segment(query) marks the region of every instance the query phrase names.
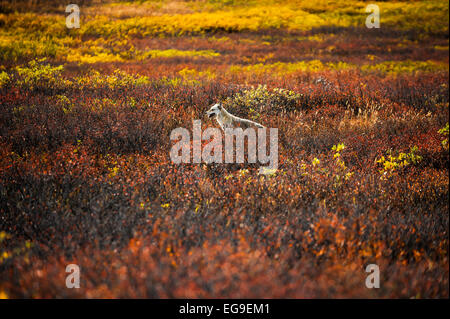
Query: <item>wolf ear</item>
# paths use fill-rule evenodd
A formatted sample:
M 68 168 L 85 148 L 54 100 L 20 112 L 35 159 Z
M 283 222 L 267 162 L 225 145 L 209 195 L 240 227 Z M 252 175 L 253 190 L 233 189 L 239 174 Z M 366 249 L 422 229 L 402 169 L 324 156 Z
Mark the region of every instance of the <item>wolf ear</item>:
M 218 109 L 222 109 L 222 104 L 220 103 L 218 103 Z

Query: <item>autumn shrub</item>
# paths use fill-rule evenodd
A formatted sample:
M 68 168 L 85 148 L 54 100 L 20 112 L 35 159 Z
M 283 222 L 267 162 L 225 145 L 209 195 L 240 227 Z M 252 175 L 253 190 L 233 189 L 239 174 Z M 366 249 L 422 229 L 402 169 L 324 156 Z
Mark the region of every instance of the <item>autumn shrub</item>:
M 41 59 L 33 60 L 29 62 L 27 66 L 23 67 L 17 67 L 16 69 L 18 77 L 17 85 L 28 88 L 32 90 L 38 89 L 55 88 L 55 89 L 60 88 L 69 83 L 60 76 L 64 68 L 62 65 L 56 66 L 54 67 L 47 63 L 45 58 Z
M 21 2 L 24 8 L 0 15 L 0 250 L 0 298 L 449 298 L 448 132 L 448 22 L 448 3 L 441 1 L 417 2 L 382 2 L 384 25 L 377 30 L 360 26 L 366 15 L 363 2 L 299 1 L 276 6 L 272 1 L 202 1 L 178 2 L 174 5 L 87 2 L 80 30 L 67 30 L 62 15 L 44 14 L 32 1 Z M 222 102 L 231 113 L 278 129 L 279 168 L 259 175 L 259 163 L 208 164 L 203 163 L 175 164 L 170 160 L 171 130 L 184 126 L 192 137 L 192 120 L 201 119 L 203 129 L 218 125 L 204 114 L 216 102 Z M 82 269 L 81 289 L 65 288 L 65 266 L 74 263 Z M 366 265 L 379 264 L 382 280 L 380 289 L 366 289 Z M 32 13 L 20 13 L 32 7 Z
M 276 88 L 269 90 L 266 85 L 258 85 L 257 88 L 253 87 L 243 90 L 232 97 L 228 97 L 225 102 L 226 107 L 230 107 L 234 110 L 244 111 L 248 114 L 255 120 L 259 119 L 261 111 L 267 114 L 274 114 L 274 112 L 286 112 L 295 109 L 298 101 L 302 98 L 302 94 L 285 89 L 280 88 Z
M 449 123 L 447 122 L 445 126 L 438 131 L 438 133 L 442 135 L 444 139 L 443 139 L 441 143 L 444 149 L 448 150 L 448 146 L 449 128 Z
M 10 77 L 7 72 L 3 71 L 1 72 L 0 73 L 0 89 L 3 86 L 7 85 L 10 80 Z

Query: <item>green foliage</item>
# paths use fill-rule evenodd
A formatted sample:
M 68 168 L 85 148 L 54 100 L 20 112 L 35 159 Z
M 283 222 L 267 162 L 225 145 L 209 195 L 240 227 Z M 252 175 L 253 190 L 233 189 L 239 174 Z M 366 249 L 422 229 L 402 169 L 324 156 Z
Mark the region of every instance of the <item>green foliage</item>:
M 449 128 L 449 123 L 447 122 L 445 126 L 439 130 L 438 131 L 439 134 L 443 135 L 444 139 L 441 143 L 444 149 L 448 150 L 448 146 Z
M 87 76 L 77 77 L 75 78 L 75 82 L 79 85 L 83 87 L 90 87 L 94 88 L 107 87 L 114 89 L 128 87 L 135 87 L 144 85 L 150 83 L 148 77 L 144 76 L 136 75 L 132 75 L 118 69 L 117 69 L 110 75 L 104 75 L 97 71 L 93 69 Z
M 252 86 L 248 89 L 244 89 L 241 93 L 237 93 L 233 97 L 227 98 L 225 103 L 234 107 L 248 109 L 253 119 L 257 119 L 259 116 L 259 112 L 265 109 L 285 110 L 296 105 L 297 101 L 302 97 L 302 94 L 296 93 L 290 90 L 279 88 L 275 88 L 271 90 L 267 88 L 267 85 L 258 85 L 256 88 Z
M 25 34 L 17 35 L 7 34 L 9 35 L 0 34 L 0 61 L 16 61 L 21 58 L 32 57 L 30 58 L 43 57 L 56 57 L 58 53 L 62 53 L 63 44 L 57 44 L 60 42 L 50 37 L 46 36 L 42 38 L 30 38 Z
M 59 88 L 68 83 L 60 76 L 64 68 L 62 65 L 56 66 L 54 67 L 47 63 L 45 64 L 46 58 L 39 59 L 30 61 L 26 67 L 15 67 L 18 75 L 18 85 L 26 87 L 32 89 L 30 90 L 41 88 Z
M 72 111 L 73 105 L 69 99 L 69 98 L 64 95 L 57 95 L 56 97 L 57 101 L 57 105 L 62 109 L 65 114 L 69 113 Z
M 380 171 L 383 175 L 391 175 L 395 171 L 406 167 L 412 164 L 417 164 L 421 162 L 423 156 L 417 155 L 418 147 L 413 145 L 409 153 L 400 152 L 397 156 L 393 156 L 391 150 L 386 157 L 382 156 L 377 162 L 383 167 Z
M 243 72 L 257 74 L 274 73 L 278 74 L 283 75 L 296 72 L 315 72 L 327 70 L 339 70 L 348 69 L 355 66 L 353 66 L 344 62 L 333 63 L 331 62 L 327 63 L 323 63 L 319 60 L 315 59 L 310 61 L 301 61 L 289 63 L 283 62 L 277 62 L 269 64 L 265 64 L 261 63 L 244 66 L 239 65 L 235 65 L 230 68 L 230 72 L 239 73 Z
M 303 172 L 302 174 L 303 176 L 315 179 L 319 178 L 323 178 L 328 184 L 334 188 L 337 188 L 343 185 L 347 181 L 349 181 L 354 174 L 346 165 L 341 157 L 341 153 L 345 148 L 345 143 L 340 143 L 333 146 L 331 150 L 334 154 L 324 154 L 321 157 L 322 160 L 316 157 L 313 158 L 310 164 L 304 163 L 300 165 Z
M 1 88 L 10 82 L 10 78 L 8 74 L 4 71 L 0 72 L 0 88 Z
M 171 81 L 174 86 L 176 86 L 182 83 L 181 82 L 188 85 L 193 85 L 201 83 L 201 80 L 211 80 L 215 79 L 216 75 L 214 71 L 210 69 L 209 69 L 202 71 L 198 71 L 194 69 L 186 68 L 181 69 L 178 73 L 181 77 L 181 79 L 177 78 L 173 79 Z
M 21 246 L 17 246 L 13 249 L 8 251 L 2 248 L 0 251 L 0 265 L 8 259 L 12 258 L 25 253 L 28 253 L 30 248 L 33 246 L 32 242 L 31 242 L 27 240 Z M 0 231 L 0 243 L 1 245 L 3 241 L 11 240 L 11 235 L 3 231 Z
M 404 61 L 386 61 L 378 64 L 372 65 L 363 65 L 361 69 L 364 71 L 375 71 L 380 72 L 386 74 L 396 75 L 402 73 L 432 72 L 440 71 L 444 71 L 448 70 L 448 64 L 433 62 L 435 61 L 415 61 L 408 60 Z
M 344 180 L 348 180 L 352 177 L 354 173 L 349 171 L 347 166 L 345 164 L 341 157 L 341 151 L 345 149 L 345 147 L 344 143 L 340 143 L 337 145 L 333 145 L 332 150 L 333 151 L 334 151 L 333 157 L 335 161 L 336 166 L 334 172 L 334 187 L 341 185 Z
M 221 55 L 213 50 L 183 50 L 169 49 L 167 50 L 150 50 L 146 51 L 141 55 L 140 59 L 153 58 L 163 58 L 184 57 L 216 57 Z

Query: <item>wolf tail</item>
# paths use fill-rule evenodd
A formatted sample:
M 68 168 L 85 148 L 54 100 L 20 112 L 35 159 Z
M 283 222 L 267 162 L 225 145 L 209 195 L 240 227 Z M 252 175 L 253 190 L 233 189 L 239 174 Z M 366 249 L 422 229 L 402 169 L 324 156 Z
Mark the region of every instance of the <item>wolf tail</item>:
M 265 128 L 264 126 L 256 122 L 250 120 L 244 119 L 241 120 L 241 121 L 247 124 L 257 126 L 255 127 L 261 128 Z

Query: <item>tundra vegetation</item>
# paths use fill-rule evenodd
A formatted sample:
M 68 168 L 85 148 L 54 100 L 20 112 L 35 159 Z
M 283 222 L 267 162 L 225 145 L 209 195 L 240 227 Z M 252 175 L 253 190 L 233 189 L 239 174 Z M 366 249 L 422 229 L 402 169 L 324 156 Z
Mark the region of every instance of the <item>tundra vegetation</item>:
M 60 1 L 0 1 L 0 298 L 130 298 L 263 297 L 300 298 L 304 297 L 449 298 L 448 128 L 449 108 L 449 1 L 380 1 L 381 28 L 366 29 L 365 1 L 204 0 L 200 1 L 80 1 L 80 29 L 67 29 L 65 8 Z M 191 128 L 193 119 L 203 119 L 204 128 L 217 125 L 203 116 L 206 110 L 219 100 L 233 114 L 278 129 L 279 167 L 270 174 L 260 175 L 256 164 L 205 165 L 201 164 L 175 164 L 170 161 L 170 132 L 177 127 Z M 81 289 L 68 289 L 65 285 L 67 264 L 79 264 L 81 271 Z M 380 267 L 380 289 L 365 288 L 366 265 L 374 263 Z

